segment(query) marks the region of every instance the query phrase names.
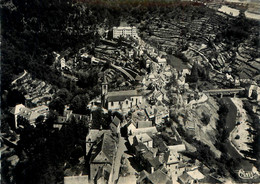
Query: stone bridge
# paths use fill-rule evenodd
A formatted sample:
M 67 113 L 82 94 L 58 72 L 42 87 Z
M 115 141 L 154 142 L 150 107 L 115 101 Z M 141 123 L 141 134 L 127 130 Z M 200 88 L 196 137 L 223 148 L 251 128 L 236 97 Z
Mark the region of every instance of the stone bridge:
M 221 99 L 224 95 L 228 95 L 228 96 L 232 95 L 234 96 L 240 92 L 245 90 L 245 88 L 233 88 L 229 89 L 215 89 L 203 91 L 206 95 L 207 94 L 214 96 L 216 95 L 220 95 L 221 97 Z

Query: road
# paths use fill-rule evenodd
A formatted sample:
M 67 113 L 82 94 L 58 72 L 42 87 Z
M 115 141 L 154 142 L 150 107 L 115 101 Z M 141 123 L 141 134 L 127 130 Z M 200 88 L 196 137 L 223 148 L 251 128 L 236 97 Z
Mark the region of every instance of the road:
M 25 71 L 24 69 L 24 73 L 19 77 L 10 83 L 12 84 L 12 85 L 16 83 L 16 81 L 24 77 L 27 73 L 26 69 Z
M 112 172 L 109 179 L 109 184 L 115 184 L 117 181 L 119 177 L 119 173 L 121 164 L 121 158 L 123 154 L 127 149 L 125 145 L 126 140 L 122 137 L 121 136 L 120 134 L 119 137 L 119 141 L 117 147 L 117 152 L 115 157 L 114 160 L 112 167 Z

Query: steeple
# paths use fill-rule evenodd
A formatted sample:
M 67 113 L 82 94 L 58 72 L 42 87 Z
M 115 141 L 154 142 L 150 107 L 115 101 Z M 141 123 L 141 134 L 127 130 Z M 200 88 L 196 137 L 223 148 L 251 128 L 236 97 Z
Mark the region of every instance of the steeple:
M 103 107 L 105 107 L 106 103 L 107 96 L 108 92 L 108 84 L 105 74 L 103 78 L 104 81 L 102 82 L 101 93 L 101 102 Z
M 105 75 L 104 74 L 102 85 L 102 93 L 101 91 L 102 94 L 101 95 L 103 96 L 107 94 L 108 92 L 108 83 Z

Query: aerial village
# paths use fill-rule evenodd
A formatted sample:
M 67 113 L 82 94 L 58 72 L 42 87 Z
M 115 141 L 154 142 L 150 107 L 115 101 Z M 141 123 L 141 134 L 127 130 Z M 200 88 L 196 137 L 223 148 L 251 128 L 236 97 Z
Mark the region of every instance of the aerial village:
M 180 27 L 157 19 L 153 22 L 163 23 L 163 28 L 149 26 L 149 29 L 153 29 L 153 36 L 141 38 L 138 30 L 135 26 L 121 25 L 110 30 L 99 30 L 101 37 L 98 44 L 91 53 L 85 48 L 80 49 L 76 56 L 70 57 L 63 53 L 52 52 L 56 57 L 52 67 L 61 72 L 62 76 L 75 82 L 79 81 L 80 72 L 84 73 L 86 68 L 90 66 L 102 68 L 98 75 L 99 93 L 86 104 L 88 114 L 75 113 L 71 108 L 71 104 L 67 103 L 61 113 L 57 113 L 57 121 L 52 124 L 52 128 L 59 131 L 71 120 L 87 122 L 88 132 L 85 138 L 84 156 L 80 157 L 75 169 L 64 166 L 64 184 L 94 183 L 125 184 L 131 183 L 144 184 L 148 183 L 157 184 L 227 183 L 232 181 L 231 176 L 223 177 L 220 166 L 211 160 L 210 156 L 221 159 L 223 150 L 216 146 L 219 138 L 216 132 L 218 128 L 217 122 L 221 119 L 219 112 L 221 108 L 215 98 L 222 99 L 222 102 L 229 108 L 227 117 L 231 124 L 225 126 L 228 135 L 226 145 L 227 152 L 235 158 L 241 161 L 241 168 L 233 168 L 236 176 L 243 181 L 259 181 L 259 172 L 250 161 L 255 159 L 244 153 L 250 149 L 248 145 L 254 141 L 253 129 L 249 122 L 250 118 L 246 111 L 254 113 L 259 120 L 260 87 L 257 79 L 248 79 L 244 76 L 260 70 L 253 64 L 248 62 L 247 44 L 241 44 L 234 62 L 243 62 L 248 69 L 241 70 L 240 75 L 235 77 L 230 74 L 235 65 L 225 64 L 232 56 L 232 51 L 220 50 L 226 46 L 212 44 L 218 54 L 210 59 L 211 51 L 205 44 L 196 42 L 187 44 L 187 49 L 180 54 L 190 62 L 184 62 L 172 55 L 173 51 L 167 48 L 177 45 L 181 38 L 175 38 L 170 42 L 166 42 L 157 46 L 148 43 L 149 38 L 159 42 L 167 37 L 167 31 L 174 29 L 178 32 Z M 48 83 L 35 78 L 24 69 L 24 72 L 12 82 L 12 89 L 24 92 L 25 103 L 14 106 L 10 111 L 14 118 L 13 132 L 22 131 L 28 122 L 32 127 L 36 127 L 39 122 L 45 122 L 48 118 L 50 110 L 51 102 L 57 93 L 66 96 L 60 90 Z M 2 153 L 6 154 L 13 168 L 19 162 L 19 158 L 10 151 L 9 147 L 15 147 L 20 138 L 19 132 L 10 138 L 1 137 L 2 147 Z M 107 115 L 109 120 L 96 126 L 95 121 L 97 111 Z M 208 33 L 204 38 L 208 42 L 215 37 L 210 31 L 216 28 L 207 25 Z M 205 17 L 194 25 L 194 32 L 199 32 L 199 25 L 209 23 Z M 251 105 L 249 110 L 244 108 L 243 101 L 249 101 Z M 210 151 L 212 155 L 205 155 L 199 148 L 204 148 Z M 198 81 L 201 76 L 213 82 Z M 259 64 L 259 59 L 252 62 Z M 208 73 L 203 67 L 210 69 Z M 205 156 L 206 162 L 202 161 Z
M 166 60 L 167 54 L 152 47 L 139 38 L 135 27 L 113 27 L 113 38 L 124 37 L 135 39 L 135 43 L 122 48 L 128 57 L 128 61 L 121 63 L 125 56 L 119 50 L 120 59 L 114 60 L 110 58 L 112 68 L 103 72 L 100 94 L 87 105 L 92 112 L 101 107 L 103 112 L 118 112 L 120 116 L 111 116 L 111 122 L 108 129 L 91 127 L 92 115 L 82 115 L 73 113 L 69 105 L 65 106 L 63 116 L 58 116 L 58 123 L 52 126 L 59 129 L 72 117 L 79 119 L 86 118 L 89 123 L 89 132 L 86 138 L 85 162 L 89 163 L 88 172 L 83 175 L 64 176 L 64 182 L 69 183 L 74 180 L 92 183 L 152 183 L 157 184 L 182 183 L 226 183 L 224 179 L 215 172 L 212 172 L 210 168 L 198 160 L 187 157 L 182 153 L 197 150 L 181 137 L 177 129 L 177 125 L 171 122 L 169 117 L 177 111 L 179 113 L 198 108 L 208 101 L 212 101 L 211 96 L 218 95 L 237 95 L 246 89 L 239 88 L 227 89 L 219 89 L 203 91 L 194 91 L 186 81 L 187 76 L 191 75 L 191 66 L 184 66 L 176 69 L 169 65 Z M 29 92 L 25 97 L 27 102 L 37 104 L 35 108 L 29 108 L 22 104 L 16 105 L 11 112 L 15 117 L 15 128 L 23 128 L 22 124 L 17 123 L 18 119 L 22 117 L 28 120 L 30 124 L 35 126 L 36 119 L 41 116 L 46 119 L 49 110 L 48 105 L 54 89 L 42 81 L 32 81 L 30 75 L 25 71 L 21 77 L 13 82 L 14 88 L 21 88 Z M 109 57 L 109 49 L 115 42 L 104 39 L 102 45 L 98 47 L 96 57 L 83 53 L 82 58 L 94 65 L 101 65 L 106 63 L 105 57 Z M 184 125 L 186 130 L 197 136 L 201 130 L 196 123 L 196 118 L 184 121 L 180 115 L 177 120 Z M 121 84 L 122 88 L 109 89 L 111 79 L 115 72 L 121 72 L 129 79 Z M 136 72 L 132 70 L 135 66 L 133 62 L 133 56 L 145 58 L 145 70 Z M 260 97 L 260 88 L 252 84 L 247 90 L 248 98 L 255 98 L 259 103 Z M 62 59 L 57 59 L 60 63 L 60 70 L 71 69 L 75 63 Z M 230 135 L 234 145 L 242 146 L 234 136 L 244 134 L 242 129 L 237 127 L 232 131 L 243 132 Z M 177 107 L 170 107 L 170 100 L 167 92 L 170 87 Z M 240 103 L 239 99 L 234 100 L 236 104 Z M 130 81 L 135 81 L 135 85 L 131 85 Z M 127 83 L 129 89 L 123 89 Z M 238 126 L 249 126 L 244 123 Z M 175 80 L 176 86 L 171 85 Z M 126 40 L 124 44 L 130 44 Z M 144 75 L 138 75 L 143 71 Z M 222 153 L 215 151 L 217 155 Z

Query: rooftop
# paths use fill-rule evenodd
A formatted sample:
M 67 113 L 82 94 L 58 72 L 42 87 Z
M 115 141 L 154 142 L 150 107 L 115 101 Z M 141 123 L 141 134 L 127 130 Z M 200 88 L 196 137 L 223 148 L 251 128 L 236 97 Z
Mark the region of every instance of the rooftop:
M 92 129 L 88 132 L 90 133 L 86 136 L 86 141 L 88 142 L 92 142 L 96 141 L 98 137 L 100 137 L 105 133 L 107 133 L 111 131 L 109 130 L 104 130 Z
M 113 163 L 113 159 L 116 149 L 116 145 L 115 140 L 112 136 L 111 133 L 104 133 L 102 138 L 100 142 L 97 144 L 97 148 L 94 150 L 94 154 L 91 158 L 91 162 L 96 161 L 97 161 L 96 158 L 107 161 L 112 164 Z M 102 156 L 107 158 L 101 158 Z M 100 154 L 102 151 L 103 155 L 101 154 Z M 101 155 L 101 157 L 97 157 L 100 156 Z
M 142 94 L 136 90 L 127 90 L 125 91 L 116 91 L 108 92 L 107 100 L 110 101 L 124 101 L 126 99 L 130 99 L 131 97 L 138 96 L 142 96 Z

